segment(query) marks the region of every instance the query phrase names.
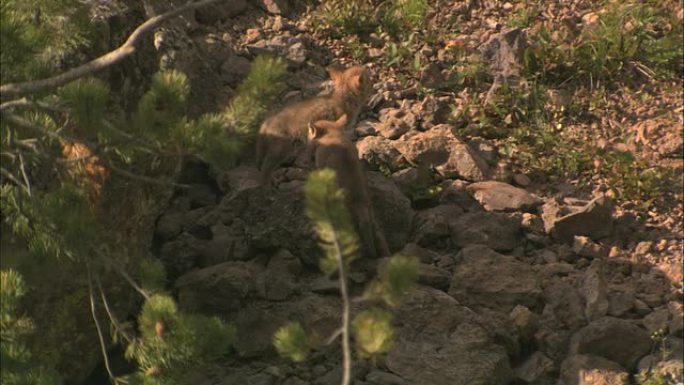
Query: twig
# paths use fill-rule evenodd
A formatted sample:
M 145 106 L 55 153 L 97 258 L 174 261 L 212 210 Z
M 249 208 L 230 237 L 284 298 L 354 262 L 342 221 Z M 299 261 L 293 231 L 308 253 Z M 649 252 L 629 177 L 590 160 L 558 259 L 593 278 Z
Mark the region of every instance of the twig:
M 328 345 L 335 341 L 342 333 L 343 332 L 343 328 L 339 328 L 335 330 L 328 339 L 326 339 L 325 345 Z
M 23 98 L 19 99 L 13 100 L 0 104 L 0 111 L 7 109 L 23 106 L 28 106 L 32 104 L 27 98 Z
M 341 332 L 342 338 L 343 364 L 343 372 L 341 385 L 349 385 L 351 376 L 351 358 L 349 330 L 350 324 L 350 303 L 347 288 L 345 262 L 343 259 L 342 248 L 336 232 L 334 242 L 339 271 L 338 276 L 343 307 Z
M 6 98 L 22 96 L 57 87 L 68 83 L 74 80 L 101 70 L 106 68 L 118 62 L 134 53 L 136 49 L 136 45 L 143 36 L 163 22 L 187 11 L 197 8 L 219 1 L 220 0 L 204 0 L 194 3 L 190 3 L 168 12 L 151 18 L 146 21 L 134 30 L 123 45 L 118 48 L 103 55 L 87 63 L 55 76 L 40 80 L 21 83 L 11 83 L 0 86 L 0 98 Z
M 51 138 L 59 140 L 62 139 L 68 139 L 63 136 L 54 132 L 53 132 L 42 126 L 29 121 L 19 116 L 6 111 L 0 111 L 0 116 L 5 120 L 17 126 L 28 129 L 42 135 L 51 137 Z
M 149 300 L 149 294 L 134 281 L 123 268 L 105 258 L 103 259 L 120 274 L 133 288 L 147 300 Z
M 6 169 L 3 167 L 4 168 L 0 168 L 0 174 L 1 174 L 9 179 L 13 182 L 18 186 L 21 186 L 27 193 L 31 193 L 27 186 L 22 183 L 11 173 Z
M 122 176 L 129 178 L 153 184 L 183 188 L 189 188 L 190 186 L 173 182 L 164 181 L 149 177 L 134 174 L 128 171 L 119 168 L 113 165 L 100 153 L 96 151 L 96 146 L 90 144 L 83 140 L 78 140 L 67 137 L 64 135 L 53 132 L 42 126 L 33 123 L 19 116 L 6 111 L 0 111 L 1 116 L 9 122 L 21 127 L 26 128 L 35 132 L 43 134 L 61 141 L 78 142 L 82 142 L 104 162 L 105 167 Z
M 101 296 L 102 301 L 105 309 L 110 319 L 115 327 L 129 344 L 132 343 L 133 339 L 124 329 L 121 324 L 118 320 L 114 315 L 110 308 L 105 294 L 100 281 L 99 277 L 95 276 L 95 281 Z
M 27 193 L 30 199 L 32 196 L 32 190 L 31 186 L 26 169 L 24 159 L 21 153 L 20 154 L 19 152 L 18 157 L 20 164 L 20 170 L 24 181 L 26 185 L 26 186 Z
M 97 318 L 95 308 L 95 304 L 93 292 L 91 271 L 90 268 L 90 264 L 86 262 L 87 273 L 88 283 L 91 314 L 96 327 L 100 343 L 101 350 L 103 357 L 105 367 L 109 377 L 111 381 L 115 383 L 116 379 L 111 370 L 107 353 L 105 343 L 104 337 L 102 333 L 101 327 Z

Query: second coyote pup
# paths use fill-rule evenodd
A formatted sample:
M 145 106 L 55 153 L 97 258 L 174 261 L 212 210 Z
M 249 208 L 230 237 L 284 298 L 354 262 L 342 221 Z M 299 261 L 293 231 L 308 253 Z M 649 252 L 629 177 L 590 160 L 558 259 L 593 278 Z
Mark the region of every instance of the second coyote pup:
M 356 226 L 363 244 L 371 257 L 385 257 L 390 255 L 385 238 L 375 220 L 374 213 L 368 190 L 364 167 L 358 157 L 358 151 L 352 142 L 346 138 L 343 131 L 348 122 L 346 113 L 336 121 L 324 121 L 311 122 L 307 125 L 309 129 L 308 136 L 310 145 L 313 150 L 316 168 L 330 168 L 336 171 L 339 186 L 345 191 L 348 206 L 356 223 Z
M 307 137 L 307 126 L 309 122 L 328 119 L 333 121 L 345 113 L 350 121 L 355 121 L 372 90 L 369 73 L 363 66 L 354 66 L 344 70 L 332 68 L 328 69 L 335 88 L 331 94 L 312 98 L 288 106 L 266 120 L 259 129 L 256 148 L 257 164 L 261 171 L 262 184 L 270 183 L 271 173 L 281 165 L 294 159 L 296 155 L 296 150 L 305 146 Z

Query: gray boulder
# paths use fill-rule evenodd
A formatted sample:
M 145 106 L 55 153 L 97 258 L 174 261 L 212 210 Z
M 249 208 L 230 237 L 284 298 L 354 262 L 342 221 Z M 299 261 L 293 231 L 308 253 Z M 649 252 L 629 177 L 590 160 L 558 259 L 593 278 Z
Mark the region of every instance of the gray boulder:
M 527 264 L 518 261 L 512 257 L 499 254 L 485 246 L 476 245 L 464 248 L 455 259 L 461 263 L 457 263 L 449 290 L 449 294 L 455 297 L 460 302 L 469 306 L 481 306 L 508 313 L 519 304 L 532 308 L 539 306 L 542 292 L 535 271 Z
M 599 356 L 616 362 L 629 370 L 635 369 L 639 359 L 647 354 L 651 347 L 651 341 L 647 332 L 630 322 L 622 319 L 606 316 L 590 323 L 572 336 L 570 347 L 570 353 L 575 354 L 586 354 Z
M 470 385 L 474 384 L 503 385 L 509 383 L 512 375 L 505 349 L 495 343 L 493 337 L 482 324 L 480 317 L 466 307 L 460 306 L 456 300 L 441 291 L 424 287 L 420 287 L 411 292 L 398 310 L 397 319 L 402 320 L 401 325 L 396 331 L 393 348 L 387 356 L 387 367 L 411 384 L 452 385 Z

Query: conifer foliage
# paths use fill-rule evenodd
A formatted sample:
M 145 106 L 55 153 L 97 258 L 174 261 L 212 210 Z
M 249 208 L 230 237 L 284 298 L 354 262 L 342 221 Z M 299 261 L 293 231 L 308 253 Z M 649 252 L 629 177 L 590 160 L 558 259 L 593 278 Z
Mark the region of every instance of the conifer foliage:
M 339 188 L 335 171 L 330 169 L 323 169 L 311 173 L 305 186 L 306 210 L 317 232 L 324 255 L 320 262 L 320 268 L 327 276 L 337 272 L 339 283 L 342 306 L 342 323 L 338 332 L 329 341 L 335 340 L 339 332 L 342 348 L 342 385 L 348 385 L 351 380 L 351 349 L 350 344 L 352 328 L 359 357 L 376 360 L 388 352 L 391 347 L 393 335 L 392 321 L 392 313 L 385 308 L 398 305 L 402 297 L 417 280 L 418 270 L 418 260 L 414 257 L 399 255 L 393 256 L 382 266 L 379 277 L 369 285 L 363 299 L 372 302 L 380 302 L 385 306 L 373 306 L 359 313 L 351 321 L 350 308 L 351 299 L 348 292 L 348 270 L 351 262 L 359 256 L 358 236 L 351 220 L 349 212 L 345 204 L 345 192 Z M 296 362 L 304 361 L 311 351 L 318 347 L 306 333 L 303 327 L 298 322 L 291 322 L 278 330 L 273 339 L 274 346 L 280 355 Z
M 286 66 L 282 60 L 269 57 L 257 57 L 251 72 L 226 110 L 190 119 L 186 113 L 190 84 L 186 75 L 176 70 L 159 71 L 151 78 L 150 85 L 129 117 L 110 95 L 110 85 L 98 76 L 85 76 L 55 89 L 48 88 L 15 100 L 7 99 L 8 94 L 0 94 L 0 140 L 2 163 L 0 178 L 0 204 L 3 240 L 26 246 L 30 258 L 56 258 L 66 269 L 83 274 L 73 280 L 88 283 L 82 288 L 90 293 L 91 311 L 103 352 L 113 343 L 126 345 L 126 356 L 137 363 L 141 371 L 129 379 L 129 383 L 170 384 L 181 379 L 184 369 L 209 363 L 229 353 L 234 330 L 219 319 L 181 312 L 166 287 L 163 267 L 157 262 L 140 258 L 149 251 L 136 243 L 135 232 L 148 231 L 123 214 L 132 212 L 141 217 L 152 217 L 154 212 L 139 212 L 144 203 L 133 198 L 152 201 L 177 187 L 172 179 L 183 159 L 190 155 L 203 159 L 217 171 L 229 168 L 234 164 L 263 114 L 281 91 Z M 78 65 L 79 57 L 97 55 L 108 42 L 99 39 L 102 25 L 90 16 L 89 2 L 77 0 L 3 0 L 0 4 L 0 84 L 27 82 L 59 74 L 61 68 Z M 30 350 L 36 350 L 23 338 L 34 331 L 19 302 L 27 287 L 17 272 L 10 270 L 2 273 L 2 367 L 0 371 L 3 384 L 47 384 L 58 383 L 43 364 L 31 362 Z M 100 282 L 113 282 L 112 275 L 123 285 L 134 287 L 144 299 L 137 330 L 119 321 L 108 300 L 108 288 Z M 105 314 L 109 317 L 113 341 L 108 341 L 105 330 L 97 321 Z M 140 285 L 127 271 L 141 270 Z M 64 349 L 77 349 L 67 341 L 62 341 Z M 23 260 L 16 265 L 31 265 L 31 261 Z M 78 309 L 59 309 L 67 314 Z M 46 350 L 62 347 L 40 346 Z M 117 381 L 107 367 L 113 383 Z M 124 229 L 117 225 L 127 222 Z
M 0 383 L 8 385 L 56 385 L 62 383 L 57 374 L 45 369 L 33 362 L 31 352 L 24 339 L 34 331 L 34 326 L 32 320 L 26 316 L 21 314 L 19 308 L 19 302 L 25 294 L 27 289 L 23 279 L 16 271 L 9 269 L 0 272 L 0 358 L 2 365 L 2 371 L 0 371 Z
M 190 367 L 197 367 L 219 359 L 230 352 L 235 331 L 233 327 L 226 324 L 216 317 L 181 313 L 170 294 L 163 290 L 165 280 L 164 269 L 159 260 L 145 260 L 142 265 L 141 286 L 147 295 L 141 312 L 138 318 L 139 336 L 130 342 L 125 355 L 138 363 L 139 373 L 128 380 L 132 383 L 147 384 L 170 384 L 181 383 L 186 369 Z

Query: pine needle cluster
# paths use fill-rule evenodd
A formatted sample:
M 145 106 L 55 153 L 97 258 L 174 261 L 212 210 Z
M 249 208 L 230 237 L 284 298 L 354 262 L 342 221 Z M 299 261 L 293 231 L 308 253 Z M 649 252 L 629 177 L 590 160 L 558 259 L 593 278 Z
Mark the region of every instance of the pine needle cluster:
M 223 113 L 229 127 L 237 133 L 244 136 L 246 140 L 251 140 L 255 133 L 256 126 L 268 108 L 283 90 L 283 78 L 286 72 L 286 62 L 280 57 L 259 56 L 254 61 L 249 75 L 238 87 L 236 95 Z
M 141 275 L 142 289 L 149 293 L 144 303 L 138 319 L 139 336 L 128 345 L 125 357 L 137 361 L 140 372 L 129 380 L 133 383 L 162 385 L 182 383 L 186 369 L 205 365 L 230 353 L 235 332 L 234 327 L 226 324 L 218 318 L 195 314 L 190 314 L 180 311 L 170 294 L 163 290 L 165 279 L 164 269 L 159 261 L 149 259 L 142 263 Z
M 0 383 L 8 385 L 56 385 L 61 384 L 60 378 L 53 372 L 40 367 L 33 362 L 31 353 L 25 341 L 28 336 L 34 332 L 34 325 L 31 319 L 19 313 L 19 302 L 26 293 L 27 289 L 22 277 L 16 271 L 9 269 L 0 272 L 0 359 L 2 363 L 0 373 Z

